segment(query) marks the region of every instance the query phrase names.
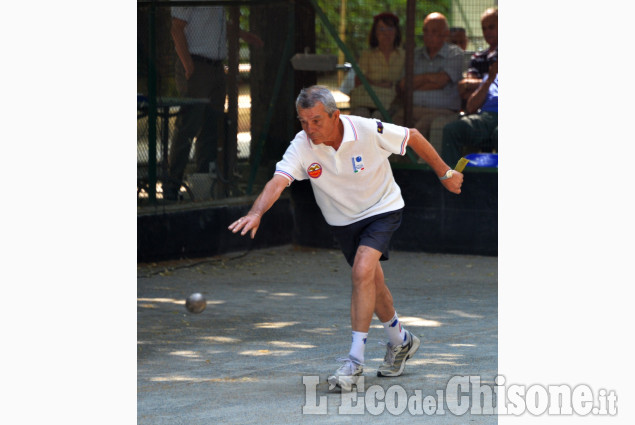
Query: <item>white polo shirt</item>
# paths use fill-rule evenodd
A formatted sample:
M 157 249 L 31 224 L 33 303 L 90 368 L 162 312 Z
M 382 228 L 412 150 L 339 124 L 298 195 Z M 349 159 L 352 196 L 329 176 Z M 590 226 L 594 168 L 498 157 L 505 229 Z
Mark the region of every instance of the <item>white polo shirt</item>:
M 290 184 L 295 180 L 310 179 L 316 200 L 328 224 L 336 226 L 347 225 L 375 215 L 400 209 L 405 205 L 399 187 L 394 179 L 388 157 L 392 154 L 405 155 L 410 132 L 407 128 L 376 120 L 349 115 L 340 115 L 344 130 L 342 143 L 337 151 L 329 146 L 313 143 L 304 131 L 298 133 L 286 151 L 281 161 L 277 163 L 275 173 L 288 178 Z

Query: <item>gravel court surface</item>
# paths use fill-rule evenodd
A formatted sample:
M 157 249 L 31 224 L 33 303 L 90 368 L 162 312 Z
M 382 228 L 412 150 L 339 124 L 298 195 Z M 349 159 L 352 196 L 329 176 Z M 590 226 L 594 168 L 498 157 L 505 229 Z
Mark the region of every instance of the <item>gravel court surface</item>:
M 137 265 L 137 408 L 138 424 L 186 424 L 373 423 L 395 423 L 408 419 L 437 424 L 497 424 L 496 415 L 451 412 L 461 394 L 448 394 L 448 382 L 454 376 L 480 376 L 481 385 L 492 385 L 497 372 L 497 257 L 488 257 L 391 251 L 391 260 L 381 263 L 403 326 L 421 338 L 421 348 L 407 364 L 403 375 L 395 378 L 378 378 L 376 373 L 385 353 L 383 328 L 377 317 L 373 319 L 365 352 L 363 392 L 348 395 L 329 388 L 326 378 L 338 367 L 336 357 L 345 357 L 350 347 L 350 269 L 340 251 L 286 246 L 200 259 Z M 185 297 L 199 291 L 207 298 L 207 308 L 200 314 L 189 313 L 185 308 Z M 418 395 L 436 400 L 437 406 L 424 412 L 417 400 Z M 321 414 L 306 414 L 312 409 Z

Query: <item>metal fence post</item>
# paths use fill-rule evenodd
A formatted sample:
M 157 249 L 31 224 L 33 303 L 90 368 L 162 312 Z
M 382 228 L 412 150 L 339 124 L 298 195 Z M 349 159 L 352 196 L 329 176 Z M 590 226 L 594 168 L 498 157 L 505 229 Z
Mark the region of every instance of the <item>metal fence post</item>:
M 148 113 L 148 147 L 149 151 L 148 166 L 148 172 L 149 184 L 148 191 L 150 202 L 156 204 L 157 165 L 156 160 L 157 153 L 156 138 L 157 108 L 156 83 L 157 79 L 156 70 L 156 0 L 152 0 L 150 5 L 149 16 L 149 42 L 148 65 L 148 102 L 149 106 Z M 163 158 L 164 162 L 167 159 Z

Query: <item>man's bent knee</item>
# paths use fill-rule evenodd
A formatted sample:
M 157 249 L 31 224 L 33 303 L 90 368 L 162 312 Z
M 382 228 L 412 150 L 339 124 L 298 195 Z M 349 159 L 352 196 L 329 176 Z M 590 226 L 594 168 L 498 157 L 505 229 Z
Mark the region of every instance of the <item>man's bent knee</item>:
M 358 248 L 355 258 L 352 270 L 352 279 L 354 285 L 358 283 L 367 282 L 374 284 L 375 271 L 378 263 L 381 256 L 381 252 L 373 248 L 363 245 Z

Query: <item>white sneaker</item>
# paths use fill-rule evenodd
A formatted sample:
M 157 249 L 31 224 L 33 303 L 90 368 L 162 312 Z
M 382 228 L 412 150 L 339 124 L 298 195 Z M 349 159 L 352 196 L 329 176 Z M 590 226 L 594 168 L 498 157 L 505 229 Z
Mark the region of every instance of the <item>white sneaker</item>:
M 392 377 L 401 375 L 405 367 L 406 361 L 414 355 L 420 346 L 420 342 L 419 338 L 410 332 L 406 331 L 407 335 L 406 344 L 393 346 L 392 344 L 387 343 L 387 349 L 383 364 L 379 368 L 376 375 L 382 377 Z
M 345 363 L 332 375 L 328 377 L 328 381 L 331 387 L 332 388 L 336 386 L 341 388 L 346 391 L 351 391 L 352 385 L 357 384 L 358 377 L 362 376 L 363 370 L 363 365 L 355 358 L 351 356 L 347 358 L 339 358 L 336 360 Z

